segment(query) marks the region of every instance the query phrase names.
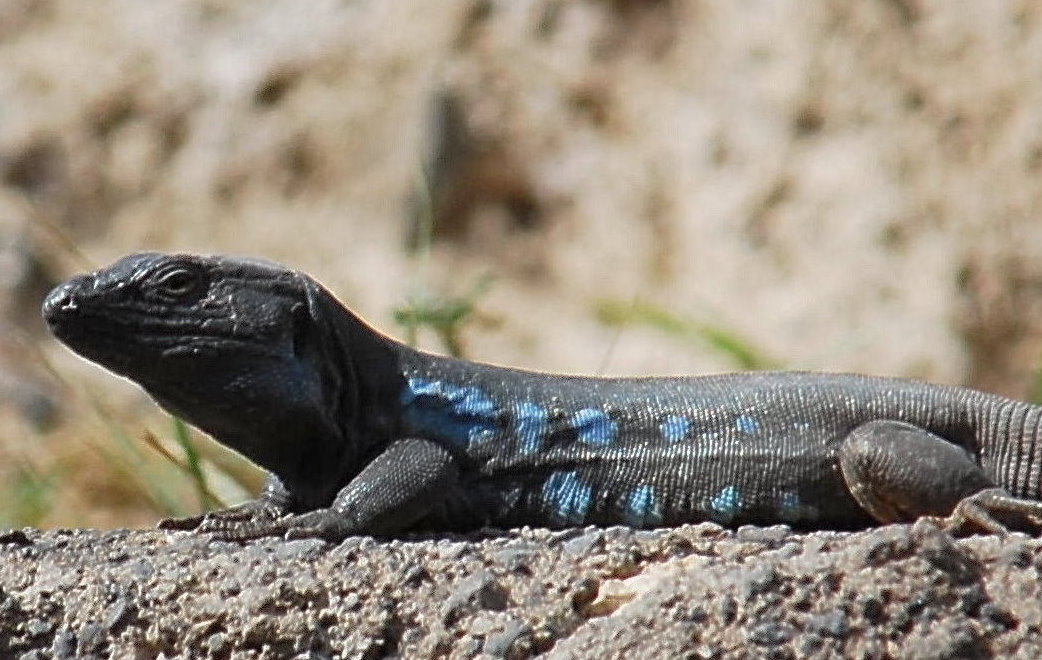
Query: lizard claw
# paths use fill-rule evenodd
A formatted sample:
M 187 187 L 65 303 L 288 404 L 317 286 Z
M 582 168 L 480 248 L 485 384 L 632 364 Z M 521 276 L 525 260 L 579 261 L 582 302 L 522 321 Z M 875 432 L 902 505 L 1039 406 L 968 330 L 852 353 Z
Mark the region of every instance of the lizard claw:
M 215 540 L 241 543 L 271 536 L 280 536 L 283 534 L 273 525 L 246 525 L 244 526 L 231 526 L 221 529 L 206 530 L 206 533 Z
M 314 528 L 290 527 L 285 532 L 283 536 L 286 540 L 296 540 L 320 537 L 320 536 Z
M 305 538 L 313 538 L 321 535 L 316 534 L 309 528 L 294 526 L 292 516 L 278 520 L 260 521 L 247 522 L 238 524 L 230 524 L 217 528 L 202 530 L 216 540 L 235 542 L 245 542 L 270 537 L 283 538 L 289 540 Z
M 206 514 L 176 518 L 169 518 L 161 519 L 157 525 L 158 529 L 173 531 L 189 531 L 198 529 L 205 519 Z

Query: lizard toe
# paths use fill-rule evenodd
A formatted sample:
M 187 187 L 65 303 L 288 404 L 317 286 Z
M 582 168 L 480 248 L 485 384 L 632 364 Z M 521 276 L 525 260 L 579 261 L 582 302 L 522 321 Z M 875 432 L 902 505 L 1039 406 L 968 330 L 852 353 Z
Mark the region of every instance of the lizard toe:
M 189 531 L 198 530 L 204 519 L 205 515 L 192 516 L 177 518 L 169 518 L 161 519 L 157 524 L 158 529 L 173 531 Z

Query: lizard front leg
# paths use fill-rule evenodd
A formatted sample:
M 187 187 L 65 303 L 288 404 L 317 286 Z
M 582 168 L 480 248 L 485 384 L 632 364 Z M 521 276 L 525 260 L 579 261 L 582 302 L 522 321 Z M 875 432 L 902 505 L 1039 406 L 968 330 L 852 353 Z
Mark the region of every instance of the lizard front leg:
M 354 534 L 386 535 L 408 529 L 441 501 L 458 478 L 458 468 L 452 455 L 438 444 L 425 439 L 405 438 L 393 442 L 339 492 L 330 507 L 297 514 L 285 515 L 277 519 L 257 519 L 219 529 L 207 530 L 219 539 L 241 541 L 270 536 L 282 536 L 288 538 L 321 538 L 335 542 Z
M 1042 518 L 1042 502 L 1013 496 L 990 479 L 967 450 L 951 441 L 914 425 L 890 420 L 879 420 L 860 425 L 845 438 L 840 448 L 840 466 L 849 491 L 860 506 L 881 523 L 911 521 L 923 516 L 938 517 L 950 531 L 971 527 L 1003 535 L 1011 521 L 1018 527 L 1039 529 Z

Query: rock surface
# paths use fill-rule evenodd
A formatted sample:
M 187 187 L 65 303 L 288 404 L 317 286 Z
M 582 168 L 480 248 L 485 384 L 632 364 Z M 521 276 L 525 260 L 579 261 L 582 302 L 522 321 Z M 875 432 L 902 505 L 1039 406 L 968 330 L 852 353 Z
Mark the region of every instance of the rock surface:
M 13 530 L 0 538 L 0 653 L 3 657 L 430 658 L 505 657 L 618 658 L 641 657 L 714 658 L 1040 657 L 1042 646 L 1042 542 L 1022 536 L 953 538 L 928 521 L 854 533 L 795 534 L 785 527 L 726 529 L 710 524 L 651 531 L 588 528 L 552 532 L 533 528 L 469 536 L 380 541 L 358 536 L 335 546 L 313 540 L 265 540 L 244 546 L 155 531 Z

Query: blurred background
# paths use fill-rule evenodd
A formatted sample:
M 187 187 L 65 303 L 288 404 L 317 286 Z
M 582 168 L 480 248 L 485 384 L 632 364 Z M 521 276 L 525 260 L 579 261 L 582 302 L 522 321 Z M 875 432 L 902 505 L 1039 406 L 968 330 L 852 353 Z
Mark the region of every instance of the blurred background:
M 430 349 L 518 367 L 588 374 L 689 374 L 762 367 L 858 371 L 964 384 L 1026 399 L 1039 399 L 1042 333 L 1042 5 L 1025 1 L 875 0 L 857 3 L 704 0 L 447 0 L 354 1 L 0 0 L 0 526 L 152 525 L 156 518 L 246 496 L 259 478 L 248 466 L 170 420 L 134 387 L 74 357 L 47 337 L 37 312 L 43 293 L 62 279 L 140 249 L 260 255 L 310 272 L 379 329 Z

